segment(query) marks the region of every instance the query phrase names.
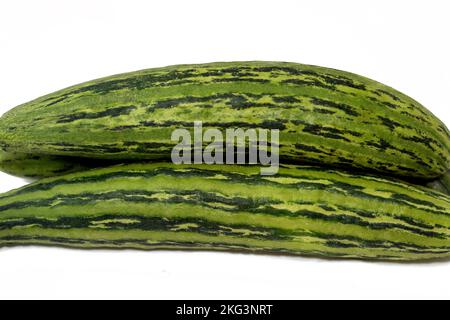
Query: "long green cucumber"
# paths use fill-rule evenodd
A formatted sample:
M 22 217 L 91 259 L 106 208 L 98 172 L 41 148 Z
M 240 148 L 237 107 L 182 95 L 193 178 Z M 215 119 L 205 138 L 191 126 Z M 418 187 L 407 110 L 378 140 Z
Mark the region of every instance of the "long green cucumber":
M 11 175 L 23 178 L 27 178 L 36 179 L 48 177 L 58 176 L 74 172 L 84 171 L 90 169 L 114 165 L 118 163 L 117 162 L 105 160 L 70 157 L 15 153 L 9 153 L 0 150 L 0 170 Z
M 283 160 L 360 169 L 391 175 L 430 179 L 437 178 L 450 168 L 450 145 L 449 132 L 446 126 L 415 100 L 391 88 L 369 79 L 350 73 L 321 67 L 279 62 L 231 62 L 196 65 L 182 65 L 138 71 L 95 80 L 61 90 L 21 105 L 6 113 L 0 120 L 0 147 L 10 152 L 110 159 L 166 159 L 177 142 L 171 141 L 171 134 L 175 128 L 192 129 L 194 121 L 203 121 L 203 128 L 259 128 L 280 130 L 280 155 Z
M 254 166 L 208 165 L 175 165 L 166 163 L 121 165 L 45 179 L 13 191 L 0 195 L 0 246 L 27 245 L 55 245 L 84 248 L 188 249 L 203 250 L 225 250 L 345 258 L 374 259 L 399 261 L 450 258 L 450 196 L 411 185 L 369 176 L 353 175 L 315 167 L 284 165 L 276 176 L 261 176 L 259 168 Z

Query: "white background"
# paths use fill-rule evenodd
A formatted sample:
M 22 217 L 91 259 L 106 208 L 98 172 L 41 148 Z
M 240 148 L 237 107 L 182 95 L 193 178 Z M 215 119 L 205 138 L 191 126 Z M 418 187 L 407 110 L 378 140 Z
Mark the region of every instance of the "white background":
M 0 1 L 0 112 L 39 96 L 70 85 L 102 76 L 139 69 L 173 64 L 239 60 L 280 60 L 320 65 L 359 73 L 394 87 L 414 97 L 450 125 L 449 99 L 450 83 L 450 1 L 384 1 L 261 1 L 228 0 L 224 1 L 140 1 L 46 0 L 36 1 Z M 196 299 L 201 298 L 265 299 L 398 298 L 450 298 L 450 261 L 428 264 L 392 264 L 219 253 L 108 251 L 97 250 L 91 251 L 51 248 L 30 247 L 0 249 L 0 298 L 160 298 Z M 0 192 L 24 185 L 23 180 L 0 174 Z

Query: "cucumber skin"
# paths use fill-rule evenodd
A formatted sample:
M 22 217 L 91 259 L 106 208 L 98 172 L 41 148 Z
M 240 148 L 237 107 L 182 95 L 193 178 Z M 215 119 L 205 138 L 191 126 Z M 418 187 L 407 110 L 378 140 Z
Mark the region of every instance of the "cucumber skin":
M 82 248 L 110 248 L 219 250 L 287 254 L 339 258 L 400 261 L 430 260 L 450 257 L 450 197 L 412 185 L 370 176 L 353 175 L 315 167 L 283 165 L 278 175 L 271 177 L 260 176 L 258 166 L 240 166 L 176 165 L 165 163 L 123 165 L 86 171 L 42 180 L 0 196 L 0 246 L 29 245 L 53 245 Z
M 171 132 L 178 127 L 192 130 L 194 120 L 204 121 L 204 128 L 260 128 L 280 130 L 280 157 L 287 162 L 312 163 L 316 165 L 337 166 L 395 176 L 431 180 L 444 174 L 450 168 L 450 145 L 449 132 L 445 125 L 415 100 L 391 88 L 369 79 L 343 71 L 292 63 L 274 62 L 233 62 L 196 65 L 183 65 L 138 71 L 95 80 L 58 91 L 19 106 L 8 112 L 0 120 L 0 146 L 9 152 L 28 153 L 118 160 L 167 159 L 176 143 L 170 140 Z

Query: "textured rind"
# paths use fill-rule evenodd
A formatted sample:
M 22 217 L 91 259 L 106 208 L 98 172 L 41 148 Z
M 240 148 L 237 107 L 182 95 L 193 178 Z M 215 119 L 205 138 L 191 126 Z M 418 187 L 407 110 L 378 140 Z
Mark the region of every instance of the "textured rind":
M 176 142 L 171 141 L 171 133 L 176 128 L 192 129 L 194 121 L 203 121 L 203 128 L 255 128 L 280 129 L 280 152 L 282 160 L 366 170 L 391 175 L 429 179 L 438 178 L 450 168 L 450 145 L 449 132 L 446 126 L 416 101 L 391 88 L 369 79 L 354 74 L 321 67 L 279 62 L 231 62 L 196 65 L 181 65 L 126 73 L 84 83 L 45 96 L 17 107 L 5 114 L 0 120 L 0 147 L 12 152 L 112 159 L 156 159 L 167 158 Z
M 36 244 L 89 248 L 194 249 L 260 252 L 329 257 L 402 261 L 450 258 L 450 196 L 411 185 L 370 176 L 353 175 L 315 167 L 283 165 L 276 177 L 261 176 L 257 166 L 240 166 L 176 165 L 164 163 L 115 166 L 46 179 L 13 191 L 0 195 L 0 246 Z

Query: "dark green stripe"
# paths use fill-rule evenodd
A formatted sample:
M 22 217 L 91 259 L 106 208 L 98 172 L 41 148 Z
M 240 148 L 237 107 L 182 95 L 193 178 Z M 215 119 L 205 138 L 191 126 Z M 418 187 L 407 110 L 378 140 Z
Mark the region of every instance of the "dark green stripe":
M 70 114 L 62 116 L 57 121 L 57 123 L 70 123 L 77 120 L 86 119 L 96 119 L 106 117 L 117 117 L 123 115 L 128 115 L 132 111 L 136 109 L 136 106 L 118 106 L 120 107 L 108 108 L 107 110 L 99 112 L 95 112 L 89 113 L 85 112 Z

